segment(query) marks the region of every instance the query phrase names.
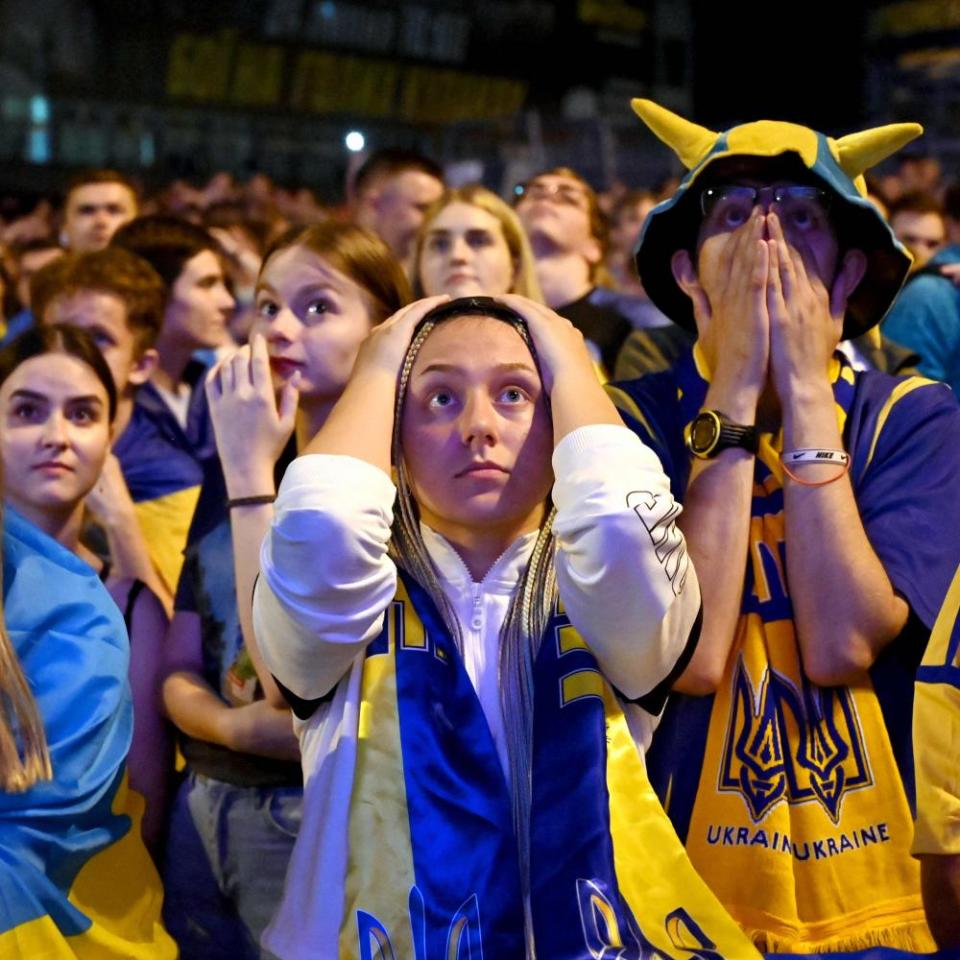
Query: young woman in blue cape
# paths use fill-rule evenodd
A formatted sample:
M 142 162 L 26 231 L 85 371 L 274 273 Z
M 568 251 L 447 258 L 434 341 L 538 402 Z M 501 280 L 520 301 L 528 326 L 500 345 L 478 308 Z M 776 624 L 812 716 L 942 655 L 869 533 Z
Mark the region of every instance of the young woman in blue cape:
M 318 435 L 286 472 L 262 555 L 253 619 L 260 653 L 294 707 L 304 766 L 305 810 L 281 908 L 263 941 L 279 957 L 418 958 L 457 956 L 588 958 L 615 946 L 623 957 L 643 957 L 653 944 L 671 958 L 691 943 L 715 946 L 726 956 L 755 955 L 691 870 L 645 781 L 642 754 L 674 675 L 683 668 L 696 638 L 699 589 L 674 520 L 679 511 L 655 456 L 625 429 L 598 382 L 581 334 L 546 307 L 514 295 L 500 299 L 430 297 L 395 314 L 366 340 L 344 394 Z
M 0 721 L 0 957 L 169 958 L 177 951 L 160 924 L 161 884 L 140 838 L 141 798 L 128 791 L 125 762 L 133 735 L 133 708 L 128 677 L 130 646 L 121 613 L 90 564 L 84 561 L 80 533 L 84 499 L 99 477 L 109 446 L 117 398 L 111 374 L 91 337 L 71 327 L 50 326 L 29 331 L 0 353 L 0 452 L 4 471 L 3 628 L 0 632 L 0 684 L 4 693 Z

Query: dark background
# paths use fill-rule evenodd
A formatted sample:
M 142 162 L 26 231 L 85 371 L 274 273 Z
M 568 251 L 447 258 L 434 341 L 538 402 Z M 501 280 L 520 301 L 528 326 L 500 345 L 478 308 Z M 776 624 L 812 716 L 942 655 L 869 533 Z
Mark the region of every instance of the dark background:
M 431 153 L 462 179 L 482 179 L 497 190 L 544 165 L 565 162 L 581 170 L 597 185 L 649 185 L 677 171 L 676 162 L 632 116 L 630 96 L 648 96 L 714 129 L 761 117 L 794 120 L 836 135 L 891 120 L 917 119 L 928 127 L 923 147 L 942 156 L 949 170 L 960 154 L 960 4 L 931 0 L 863 4 L 841 0 L 759 5 L 688 0 L 218 0 L 0 0 L 0 189 L 55 189 L 73 169 L 116 166 L 154 185 L 178 176 L 197 181 L 220 169 L 245 177 L 261 171 L 288 185 L 310 185 L 326 203 L 338 200 L 352 159 L 342 140 L 351 128 L 363 131 L 369 148 L 398 145 Z

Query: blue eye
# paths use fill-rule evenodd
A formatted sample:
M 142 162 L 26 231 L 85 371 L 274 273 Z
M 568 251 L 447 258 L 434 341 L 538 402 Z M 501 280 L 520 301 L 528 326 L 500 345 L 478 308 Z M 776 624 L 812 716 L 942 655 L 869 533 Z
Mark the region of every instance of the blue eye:
M 277 315 L 278 311 L 277 305 L 271 301 L 267 300 L 262 300 L 257 306 L 257 313 L 262 317 L 266 319 L 271 319 Z
M 494 241 L 492 236 L 485 231 L 471 231 L 467 237 L 467 241 L 470 247 L 474 249 L 481 249 L 491 245 Z
M 510 404 L 518 404 L 523 402 L 528 399 L 526 393 L 518 387 L 510 387 L 503 390 L 500 395 L 501 401 Z
M 453 403 L 453 397 L 449 392 L 443 391 L 437 391 L 428 398 L 428 407 L 435 409 L 442 409 Z

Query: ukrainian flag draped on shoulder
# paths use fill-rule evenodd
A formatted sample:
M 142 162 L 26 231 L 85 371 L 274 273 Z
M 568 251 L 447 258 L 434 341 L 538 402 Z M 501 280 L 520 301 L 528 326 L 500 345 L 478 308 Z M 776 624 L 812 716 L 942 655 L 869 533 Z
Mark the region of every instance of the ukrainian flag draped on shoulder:
M 849 951 L 883 945 L 911 950 L 934 949 L 921 906 L 918 865 L 909 857 L 914 789 L 910 738 L 912 678 L 960 547 L 960 511 L 953 491 L 960 466 L 957 435 L 960 412 L 947 387 L 919 378 L 898 379 L 874 372 L 856 374 L 838 353 L 831 372 L 838 423 L 852 459 L 851 478 L 863 526 L 895 589 L 908 600 L 912 613 L 904 633 L 885 649 L 864 679 L 853 687 L 819 688 L 807 679 L 801 665 L 790 598 L 779 436 L 762 435 L 756 461 L 741 613 L 724 678 L 714 697 L 672 697 L 647 757 L 651 778 L 697 870 L 758 945 L 769 951 Z M 671 372 L 610 388 L 627 420 L 656 447 L 681 501 L 690 457 L 682 445 L 683 432 L 703 405 L 709 382 L 697 349 Z
M 130 422 L 114 446 L 134 507 L 137 519 L 147 544 L 151 560 L 172 595 L 176 590 L 183 563 L 183 553 L 204 477 L 203 459 L 210 451 L 194 449 L 160 397 L 146 387 L 139 391 Z
M 914 740 L 916 756 L 917 806 L 913 851 L 917 854 L 957 856 L 960 852 L 960 765 L 957 758 L 957 744 L 960 740 L 960 569 L 959 567 L 933 630 L 921 665 L 917 673 L 914 709 Z
M 349 857 L 339 949 L 340 960 L 406 960 L 517 958 L 528 956 L 517 847 L 514 839 L 509 792 L 482 709 L 447 629 L 424 591 L 405 576 L 379 638 L 369 646 L 363 668 L 358 747 L 349 821 Z M 623 712 L 587 646 L 561 610 L 549 621 L 535 665 L 531 840 L 531 914 L 536 956 L 544 960 L 585 960 L 610 955 L 626 960 L 684 958 L 747 960 L 758 955 L 694 871 L 651 788 Z
M 4 519 L 4 612 L 8 631 L 43 718 L 54 777 L 22 793 L 0 793 L 0 958 L 108 960 L 165 960 L 176 956 L 176 947 L 160 925 L 161 885 L 139 835 L 143 799 L 128 790 L 124 763 L 132 735 L 132 706 L 127 678 L 129 643 L 120 613 L 91 568 L 8 507 Z

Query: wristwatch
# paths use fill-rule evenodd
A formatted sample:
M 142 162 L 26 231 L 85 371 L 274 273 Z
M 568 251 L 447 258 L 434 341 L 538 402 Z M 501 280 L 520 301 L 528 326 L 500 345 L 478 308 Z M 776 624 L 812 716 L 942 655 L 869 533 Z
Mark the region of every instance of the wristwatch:
M 756 453 L 758 444 L 756 426 L 735 424 L 722 412 L 714 410 L 704 410 L 695 417 L 690 426 L 686 438 L 686 445 L 693 455 L 701 459 L 712 459 L 725 449 L 736 447 Z

